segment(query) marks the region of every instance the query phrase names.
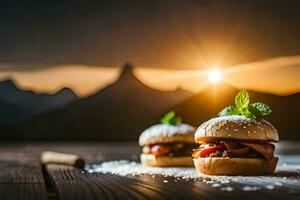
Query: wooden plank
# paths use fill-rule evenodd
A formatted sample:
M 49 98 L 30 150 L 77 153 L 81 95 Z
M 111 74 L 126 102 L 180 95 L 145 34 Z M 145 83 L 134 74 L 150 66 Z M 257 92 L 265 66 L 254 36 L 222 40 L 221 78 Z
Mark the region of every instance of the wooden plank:
M 300 193 L 300 188 L 296 187 L 278 187 L 273 190 L 261 189 L 257 191 L 247 192 L 243 191 L 243 186 L 232 182 L 228 185 L 235 189 L 231 192 L 225 192 L 201 181 L 186 180 L 176 181 L 176 179 L 169 177 L 156 176 L 154 179 L 152 176 L 128 176 L 124 177 L 110 174 L 90 174 L 74 168 L 65 166 L 49 165 L 46 168 L 52 184 L 57 192 L 59 199 L 66 200 L 73 199 L 71 200 L 118 199 L 216 199 L 268 199 L 299 199 Z M 0 199 L 35 199 L 47 199 L 46 190 L 42 173 L 39 164 L 39 156 L 42 151 L 47 150 L 52 150 L 62 152 L 79 154 L 89 163 L 97 163 L 108 160 L 117 160 L 124 159 L 137 161 L 140 149 L 135 143 L 131 144 L 85 143 L 40 143 L 38 144 L 16 144 L 12 145 L 6 144 L 0 145 Z M 299 150 L 295 152 L 299 155 Z M 290 174 L 294 177 L 296 175 Z M 281 176 L 287 176 L 286 174 Z
M 29 163 L 18 162 L 16 157 L 16 161 L 0 161 L 0 199 L 3 200 L 47 200 L 47 194 L 45 184 L 42 173 L 41 169 L 36 162 L 27 162 Z M 22 160 L 21 158 L 18 160 Z
M 121 177 L 116 175 L 106 174 L 93 174 L 83 173 L 82 171 L 75 168 L 55 165 L 48 165 L 47 168 L 48 172 L 61 200 L 66 200 L 70 199 L 77 200 L 84 199 L 88 200 L 103 199 L 164 199 L 178 197 L 180 198 L 191 197 L 195 198 L 194 193 L 189 193 L 185 194 L 185 187 L 166 187 L 163 183 L 156 180 L 151 182 L 152 179 L 144 177 Z
M 115 143 L 114 144 L 102 143 L 90 143 L 86 144 L 78 143 L 1 143 L 0 148 L 0 199 L 3 200 L 10 199 L 8 200 L 19 199 L 17 200 L 37 199 L 42 200 L 47 199 L 47 195 L 45 183 L 39 161 L 39 157 L 42 151 L 51 150 L 69 153 L 74 153 L 85 156 L 86 161 L 100 162 L 109 158 L 115 159 L 114 154 L 119 151 L 119 144 Z M 125 151 L 118 154 L 127 159 L 132 158 L 132 150 L 140 150 L 136 146 L 129 144 Z M 56 199 L 55 195 L 54 196 L 49 196 L 49 191 L 52 192 L 48 185 L 48 198 Z
M 45 182 L 44 181 L 41 169 L 39 166 L 35 166 L 28 163 L 28 164 L 21 163 L 15 162 L 11 162 L 5 161 L 7 162 L 0 161 L 0 169 L 1 167 L 0 174 L 0 183 L 3 184 L 7 183 L 16 184 L 42 184 Z
M 153 179 L 152 176 L 128 176 L 124 177 L 110 174 L 94 174 L 84 173 L 80 170 L 72 167 L 54 165 L 50 165 L 46 167 L 51 179 L 60 199 L 65 200 L 73 199 L 78 200 L 85 199 L 89 200 L 100 199 L 202 199 L 218 199 L 222 198 L 229 199 L 280 199 L 284 198 L 291 199 L 298 199 L 300 192 L 300 188 L 287 188 L 281 187 L 274 190 L 262 189 L 257 191 L 247 192 L 243 190 L 243 185 L 235 183 L 231 183 L 227 186 L 233 187 L 235 191 L 229 192 L 220 191 L 220 188 L 215 188 L 201 181 L 195 181 L 191 180 L 183 181 L 176 181 L 174 178 L 157 176 Z M 95 146 L 88 149 L 81 149 L 80 154 L 84 157 L 88 157 L 89 163 L 95 163 L 106 160 L 131 159 L 137 160 L 140 149 L 133 148 L 129 151 L 127 150 L 131 148 L 126 148 L 121 145 L 111 146 L 102 145 L 95 148 Z M 125 151 L 120 152 L 120 149 L 125 149 Z
M 9 183 L 11 184 L 5 184 L 1 183 L 0 186 L 0 199 L 3 200 L 46 200 L 47 198 L 47 194 L 45 188 L 42 184 L 28 184 L 30 183 L 25 184 L 23 183 L 15 184 Z
M 250 199 L 298 199 L 300 194 L 300 188 L 292 190 L 289 188 L 279 188 L 275 190 L 262 189 L 254 192 L 247 192 L 242 189 L 243 185 L 235 183 L 230 183 L 228 186 L 235 188 L 233 192 L 225 192 L 220 191 L 220 188 L 215 188 L 201 181 L 187 180 L 181 180 L 179 181 L 172 177 L 155 176 L 155 178 L 149 175 L 137 176 L 121 176 L 101 173 L 95 174 L 84 173 L 80 170 L 72 167 L 53 165 L 48 165 L 47 169 L 60 199 L 63 200 L 82 200 L 111 199 L 203 199 Z

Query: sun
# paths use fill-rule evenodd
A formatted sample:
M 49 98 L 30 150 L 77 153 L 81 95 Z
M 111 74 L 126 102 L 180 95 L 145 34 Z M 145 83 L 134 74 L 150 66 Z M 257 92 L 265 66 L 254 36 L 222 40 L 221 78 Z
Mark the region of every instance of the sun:
M 222 76 L 221 72 L 219 71 L 221 70 L 215 69 L 211 70 L 208 74 L 208 80 L 213 83 L 217 83 L 221 80 Z

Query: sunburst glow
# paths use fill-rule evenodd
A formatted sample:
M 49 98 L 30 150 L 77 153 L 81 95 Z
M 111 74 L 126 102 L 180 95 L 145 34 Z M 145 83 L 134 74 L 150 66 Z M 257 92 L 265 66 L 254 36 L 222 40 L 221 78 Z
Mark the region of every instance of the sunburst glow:
M 208 80 L 213 83 L 217 83 L 221 80 L 222 76 L 220 70 L 216 69 L 212 70 L 208 73 Z

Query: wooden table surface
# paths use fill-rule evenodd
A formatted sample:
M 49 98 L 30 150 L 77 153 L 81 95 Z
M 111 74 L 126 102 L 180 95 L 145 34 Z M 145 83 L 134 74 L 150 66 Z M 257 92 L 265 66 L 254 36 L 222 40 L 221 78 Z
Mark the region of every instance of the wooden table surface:
M 86 162 L 91 164 L 111 160 L 129 160 L 138 161 L 140 149 L 135 143 L 124 143 L 120 144 L 116 143 L 1 143 L 0 148 L 0 200 L 12 200 L 16 199 L 25 200 L 41 200 L 48 199 L 53 200 L 57 199 L 66 200 L 124 199 L 225 199 L 229 198 L 234 199 L 300 199 L 300 184 L 292 187 L 287 186 L 273 189 L 262 189 L 255 191 L 244 191 L 239 183 L 230 183 L 227 185 L 235 189 L 230 192 L 221 190 L 201 181 L 187 180 L 178 182 L 172 177 L 155 176 L 154 179 L 151 175 L 133 176 L 120 176 L 107 173 L 88 173 L 82 170 L 68 166 L 54 165 L 48 165 L 42 168 L 39 162 L 40 153 L 45 150 L 51 150 L 61 152 L 78 154 L 84 158 Z M 290 155 L 295 155 L 295 159 L 289 159 L 295 164 L 300 164 L 300 143 L 293 142 L 282 142 L 278 149 L 277 154 L 280 154 L 282 159 L 291 158 Z M 288 174 L 285 176 L 291 176 L 296 181 L 300 181 L 300 173 Z

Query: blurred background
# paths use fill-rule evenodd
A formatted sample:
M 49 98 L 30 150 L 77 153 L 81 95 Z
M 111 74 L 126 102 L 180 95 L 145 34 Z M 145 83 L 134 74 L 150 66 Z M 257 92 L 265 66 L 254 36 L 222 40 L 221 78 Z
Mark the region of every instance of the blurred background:
M 79 0 L 33 0 L 25 1 L 9 0 L 1 1 L 0 12 L 0 139 L 18 141 L 84 141 L 124 141 L 137 140 L 141 131 L 154 124 L 168 111 L 173 110 L 182 117 L 184 122 L 197 126 L 217 114 L 222 108 L 233 104 L 236 93 L 242 88 L 248 90 L 252 101 L 261 101 L 266 103 L 274 110 L 267 118 L 279 131 L 282 140 L 300 140 L 299 124 L 300 100 L 300 1 L 246 0 L 162 0 L 96 0 L 83 1 Z

